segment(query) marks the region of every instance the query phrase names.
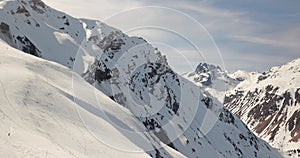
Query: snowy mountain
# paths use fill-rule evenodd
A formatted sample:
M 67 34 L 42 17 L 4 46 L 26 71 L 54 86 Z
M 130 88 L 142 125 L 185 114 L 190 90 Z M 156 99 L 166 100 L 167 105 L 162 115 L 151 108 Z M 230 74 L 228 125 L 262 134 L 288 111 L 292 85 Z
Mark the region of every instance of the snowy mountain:
M 216 97 L 221 101 L 224 100 L 224 104 L 227 109 L 235 114 L 243 120 L 253 132 L 268 142 L 274 147 L 287 154 L 287 156 L 300 156 L 299 143 L 299 136 L 296 134 L 300 132 L 298 129 L 299 99 L 300 81 L 299 79 L 300 75 L 299 71 L 300 63 L 300 59 L 297 59 L 289 63 L 280 67 L 274 67 L 267 72 L 261 73 L 253 72 L 249 73 L 241 70 L 235 72 L 231 74 L 224 71 L 218 66 L 201 62 L 195 71 L 184 76 Z M 226 87 L 222 89 L 218 87 Z
M 55 63 L 36 58 L 14 49 L 0 41 L 0 84 L 1 88 L 0 95 L 0 140 L 0 157 L 11 158 L 22 157 L 99 157 L 99 155 L 106 157 L 149 157 L 149 154 L 156 154 L 156 150 L 161 156 L 168 157 L 184 157 L 181 154 L 166 146 L 163 148 L 155 143 L 162 143 L 153 139 L 146 134 L 136 132 L 133 139 L 125 135 L 126 133 L 115 127 L 114 123 L 122 122 L 128 126 L 123 128 L 131 128 L 137 131 L 146 129 L 136 118 L 119 112 L 128 110 L 112 101 L 105 95 L 99 91 L 95 92 L 93 87 L 84 81 L 80 76 L 75 74 L 68 69 Z M 86 127 L 87 122 L 82 121 L 83 116 L 90 121 L 97 123 L 97 130 L 101 130 L 102 142 L 95 138 Z M 122 146 L 133 152 L 121 151 L 105 144 L 104 138 L 109 140 L 114 147 Z M 72 82 L 81 88 L 82 95 L 74 97 L 73 92 Z M 81 100 L 81 105 L 73 100 Z M 116 121 L 106 116 L 114 116 Z M 99 103 L 97 103 L 95 97 L 99 98 Z M 96 109 L 99 111 L 90 111 L 90 109 Z
M 242 82 L 233 90 L 228 92 L 225 98 L 224 105 L 232 112 L 238 116 L 259 136 L 268 142 L 274 147 L 277 148 L 291 156 L 300 156 L 300 81 L 300 59 L 296 59 L 283 66 L 278 67 L 274 67 L 268 71 L 261 74 L 254 75 L 246 81 Z
M 208 93 L 182 77 L 172 70 L 168 64 L 166 57 L 162 55 L 158 49 L 153 47 L 143 39 L 139 37 L 130 37 L 118 30 L 98 21 L 82 19 L 77 19 L 49 7 L 39 0 L 19 0 L 11 1 L 5 0 L 0 3 L 0 37 L 10 45 L 27 53 L 49 60 L 57 62 L 72 69 L 79 74 L 89 83 L 95 87 L 94 91 L 100 90 L 108 96 L 105 100 L 102 95 L 99 108 L 114 120 L 113 124 L 115 128 L 126 128 L 130 133 L 140 131 L 138 136 L 121 133 L 138 147 L 153 157 L 177 157 L 181 154 L 188 157 L 281 157 L 277 151 L 272 148 L 264 141 L 256 137 L 239 119 L 224 108 L 220 102 Z M 133 151 L 127 148 L 135 148 L 123 143 L 123 137 L 119 139 L 110 134 L 103 122 L 91 119 L 86 119 L 91 125 L 93 135 L 100 133 L 101 141 L 112 144 L 121 150 Z M 89 97 L 94 96 L 82 90 L 87 85 L 76 81 L 72 83 L 73 96 L 63 90 L 59 90 L 64 96 Z M 90 106 L 97 104 L 92 102 L 87 105 L 89 99 L 78 98 L 76 102 L 82 103 L 82 108 L 89 112 L 83 116 L 94 114 L 98 116 L 96 109 Z M 54 79 L 49 83 L 58 84 L 61 78 L 39 69 L 34 76 L 45 75 L 42 79 Z M 41 67 L 39 63 L 29 69 L 32 71 Z M 42 101 L 36 101 L 33 105 L 39 106 Z M 119 104 L 107 101 L 109 97 Z M 41 87 L 34 82 L 31 86 L 36 87 Z M 44 94 L 39 90 L 35 89 L 37 94 Z M 71 85 L 63 80 L 61 84 Z M 169 145 L 162 148 L 157 148 L 165 144 Z M 65 104 L 57 103 L 52 103 L 60 106 Z M 68 146 L 68 144 L 61 144 L 61 147 Z M 143 145 L 151 143 L 150 147 Z M 61 68 L 52 68 L 58 70 L 62 71 Z M 69 74 L 64 71 L 60 74 Z M 61 111 L 57 108 L 54 112 Z M 129 122 L 129 127 L 124 127 Z M 33 127 L 39 126 L 38 122 Z M 72 117 L 66 119 L 72 121 Z M 102 130 L 93 129 L 98 127 Z M 104 153 L 111 153 L 109 150 Z M 103 129 L 106 133 L 101 133 Z M 121 110 L 114 113 L 117 109 Z
M 244 80 L 248 78 L 248 73 L 241 71 L 239 71 L 233 74 L 229 74 L 229 73 L 223 70 L 218 66 L 211 64 L 205 63 L 201 63 L 197 66 L 196 71 L 185 74 L 184 77 L 201 87 L 215 97 L 222 103 L 223 103 L 225 95 L 225 94 L 228 90 L 232 89 L 239 83 Z

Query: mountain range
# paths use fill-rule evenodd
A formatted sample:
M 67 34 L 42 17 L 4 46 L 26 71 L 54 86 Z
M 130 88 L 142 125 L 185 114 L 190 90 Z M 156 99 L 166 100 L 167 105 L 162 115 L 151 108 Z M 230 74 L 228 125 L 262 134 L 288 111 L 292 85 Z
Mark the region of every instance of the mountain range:
M 201 62 L 195 71 L 184 76 L 216 97 L 219 96 L 219 100 L 223 103 L 226 108 L 244 121 L 251 130 L 257 135 L 288 156 L 300 157 L 300 143 L 299 138 L 300 128 L 300 120 L 299 116 L 300 104 L 299 98 L 300 94 L 300 59 L 296 59 L 284 65 L 271 68 L 270 70 L 262 73 L 254 72 L 249 73 L 241 70 L 233 73 L 229 73 L 214 65 Z
M 279 152 L 263 140 L 254 135 L 240 119 L 223 107 L 221 102 L 204 89 L 196 85 L 173 71 L 168 64 L 167 59 L 159 50 L 140 37 L 131 37 L 114 28 L 99 21 L 84 19 L 78 19 L 49 7 L 39 0 L 5 0 L 0 2 L 0 38 L 5 42 L 1 42 L 1 81 L 2 85 L 1 104 L 1 111 L 3 118 L 0 125 L 4 142 L 0 144 L 2 149 L 0 155 L 6 157 L 99 157 L 99 155 L 106 157 L 134 156 L 139 157 L 270 157 L 282 157 Z M 240 81 L 233 80 L 233 85 Z

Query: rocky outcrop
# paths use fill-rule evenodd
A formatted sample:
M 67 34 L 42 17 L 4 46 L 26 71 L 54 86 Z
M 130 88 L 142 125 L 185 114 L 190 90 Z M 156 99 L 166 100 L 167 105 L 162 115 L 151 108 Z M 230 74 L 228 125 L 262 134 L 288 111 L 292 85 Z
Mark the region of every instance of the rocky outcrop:
M 290 155 L 296 155 L 298 154 L 300 139 L 300 130 L 299 126 L 300 122 L 300 104 L 299 100 L 300 72 L 300 59 L 298 59 L 280 67 L 275 67 L 268 71 L 254 77 L 246 82 L 240 84 L 233 90 L 226 94 L 224 103 L 225 107 L 238 116 L 258 135 L 275 147 Z

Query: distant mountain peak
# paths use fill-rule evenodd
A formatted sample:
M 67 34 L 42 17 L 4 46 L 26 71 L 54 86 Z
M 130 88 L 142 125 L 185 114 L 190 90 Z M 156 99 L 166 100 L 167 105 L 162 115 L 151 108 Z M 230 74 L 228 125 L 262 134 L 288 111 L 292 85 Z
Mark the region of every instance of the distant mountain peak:
M 218 66 L 212 64 L 204 63 L 200 63 L 196 68 L 195 72 L 198 73 L 206 73 L 211 71 L 215 71 L 222 72 L 224 71 Z
M 300 120 L 299 116 L 300 106 L 300 59 L 298 58 L 280 66 L 274 66 L 269 70 L 261 73 L 257 72 L 248 72 L 240 70 L 230 74 L 222 70 L 217 66 L 205 63 L 200 63 L 194 72 L 188 73 L 185 77 L 207 91 L 222 102 L 224 101 L 224 106 L 243 120 L 255 133 L 275 147 L 279 149 L 284 153 L 290 156 L 300 156 L 300 151 L 299 147 L 300 139 Z M 220 84 L 220 82 L 228 88 L 221 90 L 215 84 Z
M 219 66 L 213 64 L 205 63 L 200 63 L 196 68 L 194 72 L 187 73 L 184 77 L 195 83 L 197 85 L 201 87 L 207 91 L 213 96 L 217 98 L 220 102 L 223 102 L 225 92 L 234 87 L 239 83 L 242 79 L 234 75 L 229 74 L 227 71 L 221 70 L 223 69 Z

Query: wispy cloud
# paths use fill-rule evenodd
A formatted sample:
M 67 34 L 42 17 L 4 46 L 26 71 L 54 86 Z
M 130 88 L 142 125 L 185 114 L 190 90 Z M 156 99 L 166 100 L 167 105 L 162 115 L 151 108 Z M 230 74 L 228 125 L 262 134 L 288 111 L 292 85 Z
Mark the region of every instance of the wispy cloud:
M 232 37 L 237 40 L 249 42 L 253 43 L 262 44 L 274 46 L 278 47 L 287 46 L 286 43 L 282 43 L 282 42 L 277 40 L 264 38 L 262 37 L 254 36 L 256 37 L 252 36 L 238 35 Z
M 239 40 L 262 45 L 268 45 L 271 47 L 277 48 L 281 51 L 285 51 L 285 54 L 288 55 L 288 54 L 293 55 L 299 55 L 300 53 L 300 28 L 296 27 L 297 28 L 291 28 L 283 30 L 279 32 L 273 32 L 268 34 L 264 34 L 255 36 L 239 35 L 233 36 L 233 39 Z
M 293 58 L 300 57 L 300 11 L 297 7 L 300 2 L 290 2 L 282 4 L 278 1 L 271 2 L 265 1 L 246 1 L 242 3 L 238 1 L 232 1 L 228 2 L 215 0 L 213 1 L 192 1 L 172 0 L 160 1 L 156 0 L 150 1 L 124 0 L 113 0 L 109 1 L 101 0 L 88 0 L 84 1 L 80 0 L 45 0 L 49 5 L 64 11 L 76 17 L 81 17 L 101 20 L 106 19 L 106 22 L 125 31 L 127 31 L 138 26 L 162 26 L 180 34 L 187 36 L 191 40 L 199 44 L 199 49 L 205 53 L 206 57 L 213 59 L 218 55 L 217 50 L 209 39 L 209 36 L 205 29 L 209 31 L 222 53 L 226 67 L 231 71 L 241 68 L 245 68 L 247 62 L 246 70 L 265 70 L 273 65 L 282 64 Z M 193 50 L 175 35 L 169 32 L 163 32 L 158 29 L 153 29 L 145 28 L 141 30 L 131 30 L 129 34 L 145 37 L 151 42 L 160 42 L 174 47 L 181 52 L 185 52 L 189 60 L 197 62 L 201 56 L 193 56 Z M 196 25 L 182 16 L 173 12 L 157 10 L 149 10 L 145 9 L 128 16 L 116 13 L 134 8 L 144 6 L 157 6 L 168 7 L 180 11 L 197 20 L 201 25 L 200 27 Z M 171 63 L 175 65 L 180 57 L 166 50 L 166 53 L 173 62 Z M 106 18 L 115 15 L 113 18 L 107 20 Z M 267 57 L 269 61 L 262 61 Z

